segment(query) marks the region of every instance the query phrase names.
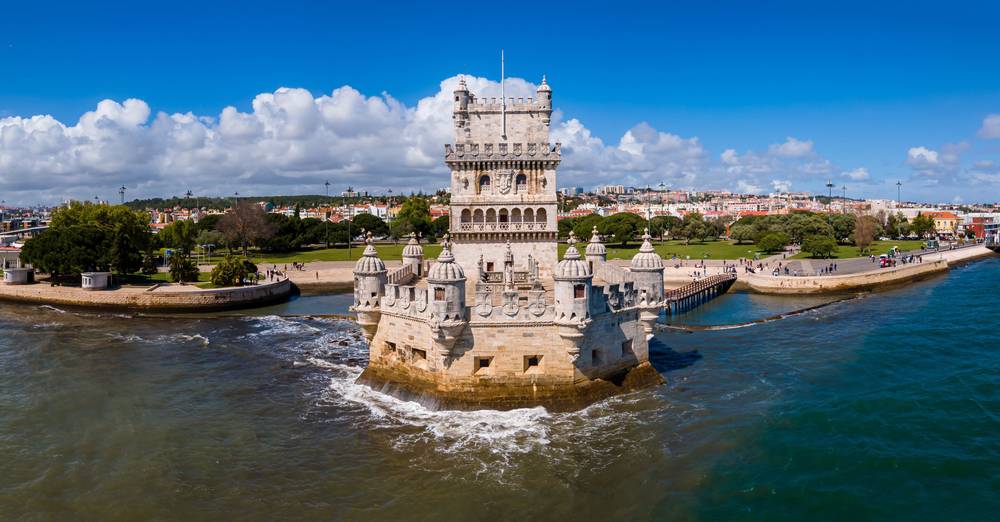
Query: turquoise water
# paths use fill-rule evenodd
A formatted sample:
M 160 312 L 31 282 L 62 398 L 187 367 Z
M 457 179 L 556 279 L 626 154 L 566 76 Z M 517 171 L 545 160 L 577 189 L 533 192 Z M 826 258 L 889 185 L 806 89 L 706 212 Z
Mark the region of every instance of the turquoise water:
M 507 412 L 437 412 L 377 394 L 352 382 L 366 362 L 367 349 L 350 321 L 300 316 L 346 312 L 345 296 L 307 297 L 245 317 L 138 317 L 2 304 L 0 312 L 0 518 L 32 520 L 352 520 L 413 519 L 812 520 L 992 520 L 1000 507 L 1000 362 L 996 312 L 1000 304 L 1000 257 L 960 267 L 941 277 L 772 322 L 732 330 L 660 333 L 654 344 L 654 363 L 668 380 L 666 386 L 606 401 L 578 413 L 554 414 L 540 408 Z M 740 323 L 823 301 L 732 294 L 673 322 L 696 324 Z

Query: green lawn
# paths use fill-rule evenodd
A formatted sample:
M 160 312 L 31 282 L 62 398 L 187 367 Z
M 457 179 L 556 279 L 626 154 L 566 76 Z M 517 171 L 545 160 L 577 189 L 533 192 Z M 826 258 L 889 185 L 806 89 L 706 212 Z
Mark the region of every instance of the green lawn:
M 168 273 L 164 272 L 160 272 L 148 276 L 141 274 L 131 274 L 124 283 L 132 285 L 151 285 L 159 283 L 166 283 L 170 282 Z M 210 273 L 206 272 L 200 272 L 199 275 L 198 282 L 205 283 L 210 281 Z
M 725 259 L 752 258 L 757 251 L 754 245 L 749 243 L 737 245 L 734 241 L 722 241 L 693 242 L 689 245 L 685 245 L 683 240 L 670 240 L 661 242 L 654 242 L 654 247 L 659 255 L 664 259 L 670 259 L 675 255 L 682 259 L 689 257 L 693 259 Z M 606 245 L 608 259 L 630 259 L 639 251 L 640 242 L 631 242 L 624 249 L 617 245 Z M 566 244 L 559 244 L 559 251 L 560 259 L 567 248 Z M 580 242 L 577 247 L 582 253 L 586 246 L 586 242 Z M 761 257 L 766 257 L 766 253 L 760 253 Z
M 263 253 L 251 252 L 251 260 L 261 266 L 275 264 L 281 265 L 294 262 L 305 263 L 321 261 L 349 261 L 347 248 L 331 248 L 285 253 Z M 384 260 L 401 260 L 405 242 L 397 245 L 375 245 L 380 258 Z M 437 244 L 423 244 L 425 258 L 429 259 L 436 258 L 440 252 L 441 246 Z M 350 260 L 356 260 L 362 256 L 365 245 L 351 248 Z
M 870 248 L 871 253 L 878 255 L 885 253 L 894 246 L 898 246 L 900 250 L 905 251 L 920 249 L 924 242 L 921 240 L 891 240 L 889 241 L 875 241 Z M 840 259 L 860 257 L 858 248 L 852 245 L 838 245 L 838 248 L 830 258 Z M 807 253 L 801 252 L 792 257 L 795 259 L 805 259 L 811 257 Z

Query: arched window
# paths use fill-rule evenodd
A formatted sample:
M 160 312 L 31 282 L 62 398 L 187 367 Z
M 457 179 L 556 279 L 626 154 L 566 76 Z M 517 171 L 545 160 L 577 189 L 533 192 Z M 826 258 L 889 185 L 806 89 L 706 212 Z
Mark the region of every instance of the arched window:
M 515 185 L 516 185 L 515 190 L 518 193 L 522 193 L 527 191 L 527 178 L 525 174 L 520 174 L 516 176 Z
M 496 211 L 491 208 L 487 210 L 486 217 L 486 222 L 489 223 L 494 223 L 497 221 L 496 216 Z
M 507 209 L 503 208 L 501 209 L 500 210 L 500 222 L 503 223 L 509 223 L 510 219 L 507 218 L 509 217 L 507 214 Z
M 461 213 L 461 222 L 464 223 L 468 223 L 472 221 L 471 213 L 469 209 L 463 209 Z
M 473 219 L 474 223 L 483 223 L 484 221 L 484 215 L 483 210 L 479 209 L 477 209 L 474 213 Z
M 535 221 L 538 222 L 545 222 L 547 221 L 547 217 L 546 210 L 543 208 L 539 208 L 536 213 L 535 216 Z
M 524 211 L 524 219 L 523 217 L 524 222 L 529 223 L 534 221 L 534 214 L 532 209 L 530 208 L 529 208 Z
M 514 208 L 511 213 L 511 222 L 514 223 L 521 223 L 522 220 L 521 211 L 519 208 Z
M 490 176 L 484 175 L 479 178 L 479 193 L 484 193 L 489 192 L 490 188 Z

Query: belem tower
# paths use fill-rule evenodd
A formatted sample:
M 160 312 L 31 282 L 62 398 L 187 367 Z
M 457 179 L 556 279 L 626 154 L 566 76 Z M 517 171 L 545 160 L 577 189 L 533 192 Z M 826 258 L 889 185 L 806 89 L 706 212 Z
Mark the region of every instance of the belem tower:
M 412 237 L 404 249 L 402 266 L 387 268 L 370 241 L 354 270 L 354 310 L 370 347 L 370 362 L 358 381 L 397 396 L 433 401 L 441 408 L 511 408 L 541 405 L 558 410 L 576 409 L 610 395 L 664 382 L 649 362 L 648 343 L 664 303 L 663 264 L 646 233 L 641 249 L 626 268 L 608 263 L 602 238 L 595 229 L 581 256 L 573 235 L 561 262 L 557 257 L 557 227 L 556 170 L 560 160 L 560 144 L 549 142 L 553 92 L 543 77 L 534 99 L 482 99 L 469 92 L 463 79 L 454 92 L 454 144 L 445 146 L 445 161 L 451 171 L 451 228 L 438 259 L 425 263 L 422 246 Z

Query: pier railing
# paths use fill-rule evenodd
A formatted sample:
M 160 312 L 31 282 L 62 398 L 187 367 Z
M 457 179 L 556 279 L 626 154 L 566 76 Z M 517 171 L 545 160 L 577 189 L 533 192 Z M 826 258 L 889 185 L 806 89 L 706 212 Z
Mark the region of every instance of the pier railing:
M 687 312 L 705 303 L 726 292 L 736 280 L 736 274 L 727 273 L 710 276 L 665 293 L 665 309 L 668 314 L 672 315 Z

